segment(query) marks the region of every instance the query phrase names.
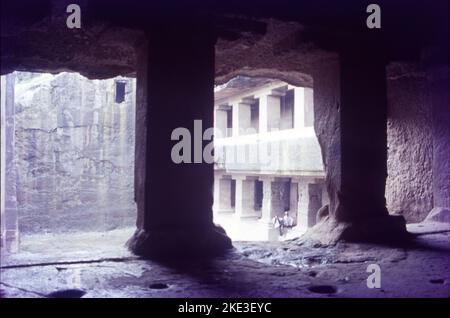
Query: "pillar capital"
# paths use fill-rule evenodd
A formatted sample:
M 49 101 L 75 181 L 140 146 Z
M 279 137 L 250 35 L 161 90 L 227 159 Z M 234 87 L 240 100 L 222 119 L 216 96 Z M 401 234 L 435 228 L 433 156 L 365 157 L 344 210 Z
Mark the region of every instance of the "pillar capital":
M 262 181 L 263 182 L 273 182 L 275 181 L 275 177 L 273 176 L 258 176 L 258 180 Z
M 239 181 L 243 181 L 247 179 L 247 176 L 245 175 L 232 175 L 231 179 L 232 178 L 234 180 Z
M 300 177 L 291 177 L 291 183 L 298 183 L 302 182 L 302 178 Z

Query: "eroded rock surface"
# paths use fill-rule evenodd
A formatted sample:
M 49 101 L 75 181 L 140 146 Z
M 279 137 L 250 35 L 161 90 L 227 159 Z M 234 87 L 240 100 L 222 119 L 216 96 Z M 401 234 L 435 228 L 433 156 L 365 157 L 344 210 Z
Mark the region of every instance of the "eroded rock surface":
M 386 182 L 386 201 L 388 209 L 391 213 L 403 215 L 408 223 L 422 221 L 433 206 L 432 171 L 433 147 L 430 100 L 427 94 L 427 81 L 425 72 L 414 65 L 394 64 L 389 67 L 387 84 L 388 100 L 388 127 L 387 131 L 388 145 L 388 176 Z
M 57 75 L 34 73 L 17 73 L 17 81 L 15 89 L 15 163 L 17 179 L 17 195 L 20 232 L 25 233 L 81 230 L 105 230 L 123 226 L 132 226 L 135 222 L 136 210 L 134 200 L 134 161 L 135 81 L 128 78 L 119 78 L 107 80 L 89 80 L 76 73 L 62 73 Z M 118 104 L 115 99 L 115 81 L 122 81 L 126 84 L 125 100 Z

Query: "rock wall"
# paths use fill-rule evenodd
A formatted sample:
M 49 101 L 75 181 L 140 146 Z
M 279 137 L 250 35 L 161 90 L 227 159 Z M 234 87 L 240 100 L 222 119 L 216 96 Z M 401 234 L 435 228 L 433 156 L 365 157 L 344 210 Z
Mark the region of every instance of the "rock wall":
M 427 75 L 416 66 L 408 64 L 392 64 L 388 69 L 388 78 L 387 82 L 388 98 L 388 176 L 386 184 L 386 196 L 387 206 L 390 213 L 403 215 L 408 223 L 422 221 L 433 207 L 432 172 L 433 149 L 431 111 L 430 101 L 427 92 Z
M 450 212 L 450 95 L 449 91 L 450 83 L 450 65 L 441 66 L 437 66 L 430 67 L 427 73 L 429 82 L 432 107 L 433 139 L 433 194 L 434 208 L 443 208 Z
M 24 233 L 45 232 L 61 232 L 83 230 L 105 230 L 134 225 L 136 220 L 136 209 L 134 199 L 134 172 L 135 80 L 128 78 L 119 78 L 104 80 L 90 80 L 76 73 L 61 73 L 57 75 L 37 73 L 16 73 L 15 100 L 15 157 L 17 176 L 17 193 L 20 231 Z M 115 94 L 115 85 L 118 80 L 126 83 L 125 102 L 116 103 Z

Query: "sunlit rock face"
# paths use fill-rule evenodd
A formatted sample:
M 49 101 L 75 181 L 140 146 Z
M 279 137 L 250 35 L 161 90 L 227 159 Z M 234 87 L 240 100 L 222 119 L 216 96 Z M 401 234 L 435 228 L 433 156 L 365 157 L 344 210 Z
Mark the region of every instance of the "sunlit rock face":
M 15 160 L 17 176 L 17 194 L 20 229 L 22 233 L 104 230 L 133 225 L 136 217 L 134 198 L 134 162 L 135 80 L 127 78 L 119 78 L 104 80 L 90 80 L 76 73 L 61 73 L 57 75 L 34 73 L 16 73 L 15 100 Z M 116 100 L 116 81 L 125 83 L 124 101 L 120 102 Z

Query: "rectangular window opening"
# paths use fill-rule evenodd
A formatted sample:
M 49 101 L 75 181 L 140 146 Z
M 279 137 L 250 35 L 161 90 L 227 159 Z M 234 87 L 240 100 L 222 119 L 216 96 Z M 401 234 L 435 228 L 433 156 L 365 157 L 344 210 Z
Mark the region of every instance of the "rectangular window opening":
M 117 103 L 121 103 L 125 101 L 125 94 L 126 82 L 122 81 L 116 81 L 115 98 L 115 102 Z

